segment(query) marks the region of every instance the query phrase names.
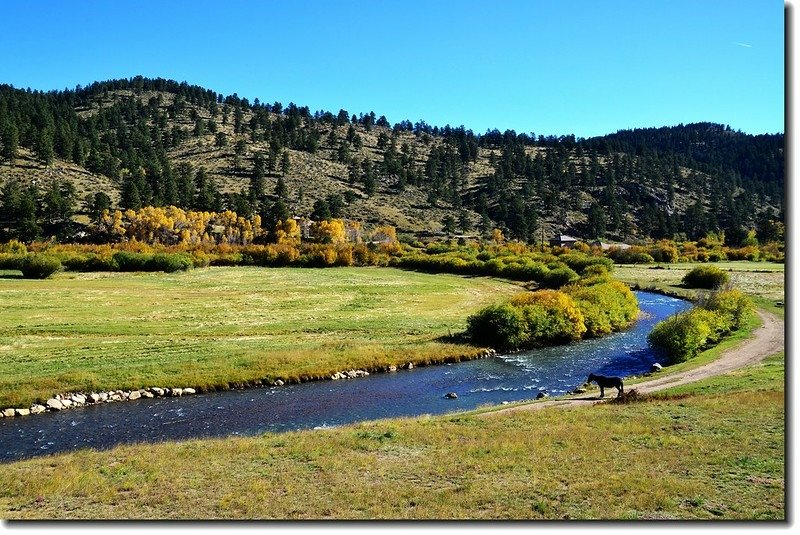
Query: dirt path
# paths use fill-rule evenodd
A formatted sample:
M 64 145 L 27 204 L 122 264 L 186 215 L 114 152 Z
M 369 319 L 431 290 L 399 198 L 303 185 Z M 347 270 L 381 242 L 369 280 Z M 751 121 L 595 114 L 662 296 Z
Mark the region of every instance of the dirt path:
M 763 323 L 754 333 L 753 337 L 725 351 L 714 361 L 699 367 L 682 372 L 662 375 L 631 387 L 642 393 L 648 393 L 671 387 L 685 384 L 725 373 L 757 362 L 784 349 L 784 321 L 770 313 L 759 310 L 758 314 Z M 548 407 L 571 407 L 599 402 L 597 395 L 547 401 L 540 401 L 481 414 L 481 416 L 491 416 L 522 411 L 536 410 Z

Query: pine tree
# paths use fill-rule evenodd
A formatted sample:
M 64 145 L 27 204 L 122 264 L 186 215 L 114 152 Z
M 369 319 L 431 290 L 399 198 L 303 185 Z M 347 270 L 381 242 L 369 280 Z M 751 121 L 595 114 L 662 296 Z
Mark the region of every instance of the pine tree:
M 53 145 L 53 132 L 48 127 L 39 131 L 36 141 L 35 150 L 38 160 L 47 166 L 52 165 L 55 155 Z
M 266 164 L 263 156 L 261 153 L 257 153 L 254 157 L 253 169 L 252 171 L 248 193 L 248 198 L 251 204 L 255 204 L 262 197 L 264 193 L 266 169 Z
M 11 162 L 12 167 L 15 163 L 15 159 L 18 157 L 19 137 L 18 129 L 9 119 L 4 125 L 0 125 L 0 160 Z
M 290 166 L 290 160 L 289 156 L 288 151 L 284 151 L 282 156 L 281 165 L 281 171 L 283 176 L 287 176 L 285 175 L 289 172 Z
M 285 200 L 288 196 L 288 189 L 283 178 L 284 177 L 279 177 L 276 184 L 274 194 L 278 197 Z

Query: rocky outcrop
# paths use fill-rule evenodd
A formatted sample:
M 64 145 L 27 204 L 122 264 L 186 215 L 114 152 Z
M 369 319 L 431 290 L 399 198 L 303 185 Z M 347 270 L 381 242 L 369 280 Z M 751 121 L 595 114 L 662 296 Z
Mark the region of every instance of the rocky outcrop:
M 456 393 L 454 392 L 450 392 L 444 395 L 446 396 L 443 396 L 447 399 L 457 399 L 458 397 Z

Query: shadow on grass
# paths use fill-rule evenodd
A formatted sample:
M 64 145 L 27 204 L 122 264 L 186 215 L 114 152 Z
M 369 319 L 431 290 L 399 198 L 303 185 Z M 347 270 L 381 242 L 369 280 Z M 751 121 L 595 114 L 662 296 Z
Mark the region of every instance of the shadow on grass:
M 11 273 L 0 273 L 0 279 L 22 279 L 24 278 L 22 274 L 21 273 L 17 274 Z

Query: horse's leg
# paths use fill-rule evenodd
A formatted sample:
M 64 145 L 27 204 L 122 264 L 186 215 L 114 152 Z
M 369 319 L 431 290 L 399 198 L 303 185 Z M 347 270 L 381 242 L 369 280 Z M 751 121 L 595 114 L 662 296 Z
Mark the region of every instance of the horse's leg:
M 600 386 L 600 398 L 603 398 L 604 396 L 604 388 L 601 384 Z
M 623 397 L 624 395 L 624 386 L 621 384 L 617 387 L 618 391 L 618 397 Z

